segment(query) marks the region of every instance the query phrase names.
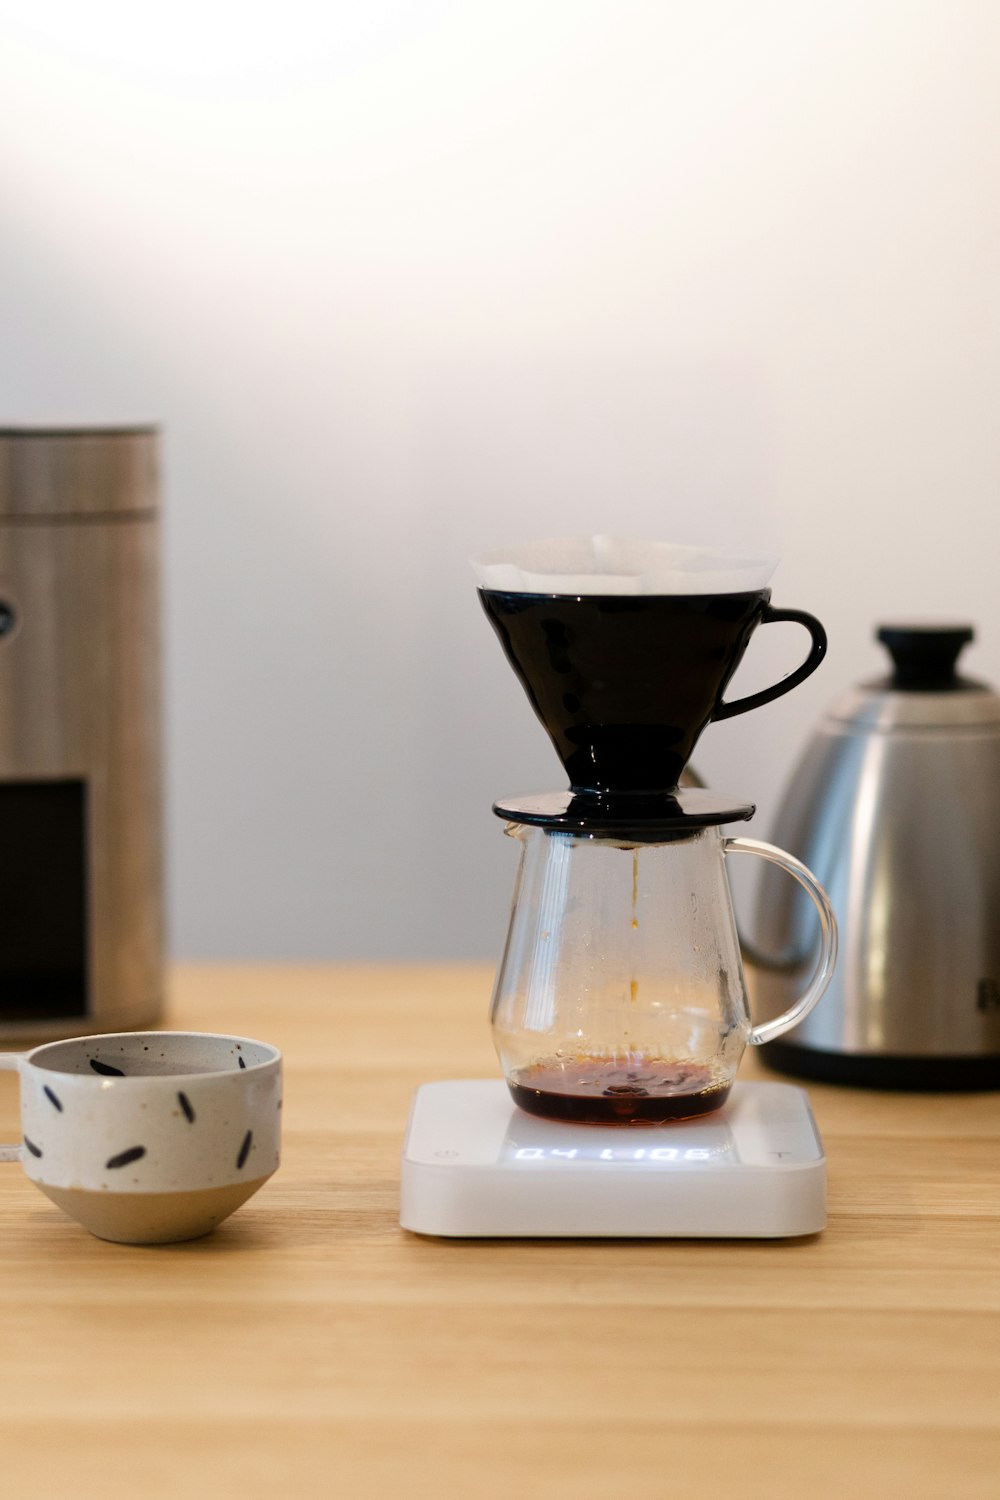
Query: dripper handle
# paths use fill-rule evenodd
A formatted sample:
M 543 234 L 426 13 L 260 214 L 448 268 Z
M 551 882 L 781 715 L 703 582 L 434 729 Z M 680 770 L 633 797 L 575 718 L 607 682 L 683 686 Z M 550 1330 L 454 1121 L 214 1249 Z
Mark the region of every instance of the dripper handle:
M 826 892 L 809 869 L 793 856 L 771 844 L 755 840 L 736 837 L 724 839 L 724 852 L 751 853 L 786 870 L 807 891 L 817 910 L 821 928 L 821 948 L 819 960 L 810 984 L 794 1005 L 777 1017 L 751 1028 L 748 1040 L 753 1045 L 770 1042 L 800 1022 L 817 1004 L 831 981 L 837 957 L 838 933 L 836 919 Z
M 801 683 L 819 666 L 827 651 L 827 637 L 824 627 L 813 615 L 800 610 L 774 608 L 767 604 L 762 611 L 759 623 L 791 622 L 800 624 L 808 630 L 812 643 L 809 654 L 797 669 L 770 687 L 737 700 L 717 704 L 711 716 L 714 722 L 754 709 L 786 693 Z

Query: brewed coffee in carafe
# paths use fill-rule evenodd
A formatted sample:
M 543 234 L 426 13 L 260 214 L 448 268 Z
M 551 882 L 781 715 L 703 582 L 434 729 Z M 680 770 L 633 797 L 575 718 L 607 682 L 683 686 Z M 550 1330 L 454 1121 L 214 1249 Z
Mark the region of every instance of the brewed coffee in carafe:
M 566 791 L 502 800 L 493 808 L 521 849 L 509 929 L 490 1008 L 493 1036 L 512 1098 L 528 1112 L 584 1124 L 664 1124 L 710 1112 L 725 1103 L 745 1046 L 770 1040 L 801 1019 L 819 999 L 833 970 L 837 936 L 828 900 L 807 869 L 782 851 L 757 841 L 723 837 L 722 825 L 752 816 L 753 806 L 677 785 L 705 725 L 758 707 L 794 687 L 818 665 L 826 648 L 822 625 L 803 611 L 773 609 L 767 584 L 774 559 L 734 557 L 700 550 L 593 537 L 512 549 L 474 559 L 483 607 L 570 780 Z M 782 866 L 814 899 L 823 933 L 818 967 L 807 989 L 787 1013 L 759 1027 L 752 1026 L 725 866 L 729 853 L 751 853 Z M 810 654 L 796 671 L 768 689 L 728 703 L 722 696 L 758 625 L 783 620 L 801 624 L 811 636 Z

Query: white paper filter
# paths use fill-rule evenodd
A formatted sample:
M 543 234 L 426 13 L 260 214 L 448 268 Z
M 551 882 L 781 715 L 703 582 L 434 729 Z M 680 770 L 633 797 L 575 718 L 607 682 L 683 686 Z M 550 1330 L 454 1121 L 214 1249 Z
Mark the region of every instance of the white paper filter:
M 780 560 L 775 555 L 731 553 L 714 549 L 597 535 L 589 537 L 544 540 L 478 554 L 471 561 L 480 587 L 493 591 L 582 595 L 637 594 L 664 595 L 749 592 L 766 588 Z

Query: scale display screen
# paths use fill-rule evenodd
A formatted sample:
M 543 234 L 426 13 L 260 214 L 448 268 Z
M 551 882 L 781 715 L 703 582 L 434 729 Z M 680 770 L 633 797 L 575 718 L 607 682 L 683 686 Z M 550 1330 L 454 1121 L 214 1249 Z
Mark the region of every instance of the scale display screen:
M 662 1129 L 650 1138 L 646 1127 L 605 1128 L 596 1126 L 577 1126 L 568 1140 L 565 1127 L 526 1117 L 513 1119 L 505 1138 L 499 1159 L 515 1163 L 608 1163 L 705 1169 L 732 1165 L 739 1160 L 736 1142 L 727 1124 L 698 1120 L 695 1136 L 680 1123 L 667 1127 L 674 1138 L 665 1144 Z

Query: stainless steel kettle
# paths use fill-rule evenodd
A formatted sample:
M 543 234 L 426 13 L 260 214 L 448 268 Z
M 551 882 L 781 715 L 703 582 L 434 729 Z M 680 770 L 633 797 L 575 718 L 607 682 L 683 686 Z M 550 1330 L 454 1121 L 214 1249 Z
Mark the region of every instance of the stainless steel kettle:
M 840 927 L 842 955 L 824 1001 L 794 1031 L 762 1049 L 766 1061 L 782 1071 L 817 1079 L 876 1087 L 947 1090 L 1000 1087 L 1000 697 L 990 686 L 957 675 L 956 658 L 974 634 L 969 626 L 893 626 L 879 627 L 877 637 L 893 655 L 892 676 L 851 690 L 827 711 L 792 776 L 773 834 L 775 841 L 806 863 L 826 889 Z M 750 952 L 755 1018 L 764 1019 L 785 1009 L 815 956 L 815 927 L 811 906 L 765 869 L 761 876 Z

